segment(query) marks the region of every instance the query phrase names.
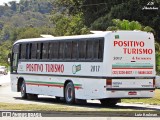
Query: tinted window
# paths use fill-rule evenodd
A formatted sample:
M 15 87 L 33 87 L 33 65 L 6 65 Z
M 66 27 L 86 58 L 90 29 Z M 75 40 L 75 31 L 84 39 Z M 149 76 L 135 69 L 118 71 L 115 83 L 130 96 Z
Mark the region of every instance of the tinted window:
M 64 55 L 64 49 L 65 45 L 64 47 L 64 42 L 60 42 L 59 45 L 60 43 L 59 48 L 59 59 L 63 59 Z
M 42 53 L 43 43 L 37 43 L 37 56 L 36 54 L 37 58 L 38 59 L 42 59 Z
M 86 55 L 86 41 L 82 40 L 78 42 L 78 47 L 79 55 L 79 59 L 85 59 Z
M 76 41 L 72 41 L 72 59 L 77 59 L 78 51 L 78 42 Z
M 37 47 L 37 43 L 32 43 L 31 46 L 31 59 L 36 59 Z
M 70 41 L 72 40 L 59 40 L 53 41 L 49 43 L 46 41 L 42 43 L 24 43 L 20 45 L 20 48 L 18 48 L 14 47 L 13 50 L 19 52 L 19 58 L 22 59 L 50 59 L 54 60 L 61 59 L 69 61 L 75 60 L 80 61 L 102 61 L 103 57 L 104 47 L 104 38 L 87 38 L 83 39 L 77 39 Z
M 31 57 L 31 44 L 26 44 L 26 59 L 30 59 Z
M 98 56 L 99 50 L 99 40 L 94 40 L 93 43 L 93 55 L 94 59 L 98 59 L 98 58 L 99 54 Z
M 52 42 L 51 44 L 50 42 L 49 53 L 50 53 L 49 56 L 50 59 L 58 59 L 58 56 L 59 44 L 58 42 Z
M 93 44 L 92 40 L 88 40 L 87 43 L 86 55 L 86 59 L 92 59 L 93 57 Z
M 13 46 L 13 50 L 12 59 L 13 61 L 11 63 L 11 72 L 17 72 L 18 61 L 18 57 L 19 59 L 21 57 L 21 53 L 19 56 L 19 52 L 21 51 L 21 44 L 19 49 L 19 44 L 17 44 Z
M 26 44 L 21 44 L 21 53 L 20 57 L 21 59 L 25 59 L 26 57 Z
M 99 43 L 99 59 L 103 59 L 103 55 L 104 47 L 104 40 L 100 40 Z
M 71 59 L 72 46 L 72 42 L 66 42 L 65 45 L 65 58 L 67 59 Z
M 42 56 L 43 59 L 48 59 L 48 43 L 43 43 Z

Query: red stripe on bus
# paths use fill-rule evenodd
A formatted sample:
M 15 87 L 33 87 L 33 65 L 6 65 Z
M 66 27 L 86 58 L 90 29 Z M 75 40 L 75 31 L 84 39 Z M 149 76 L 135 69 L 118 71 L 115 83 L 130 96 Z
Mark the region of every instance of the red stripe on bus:
M 78 89 L 82 89 L 82 87 L 77 86 L 73 87 L 76 88 L 78 91 Z
M 60 87 L 60 88 L 65 86 L 61 85 L 57 85 L 47 84 L 41 84 L 31 83 L 27 83 L 25 84 L 29 85 L 42 86 L 55 87 Z M 77 89 L 77 90 L 82 88 L 78 86 L 73 87 Z
M 65 87 L 63 85 L 59 85 L 47 84 L 42 84 L 30 83 L 26 83 L 27 85 L 31 85 L 42 86 L 55 87 Z

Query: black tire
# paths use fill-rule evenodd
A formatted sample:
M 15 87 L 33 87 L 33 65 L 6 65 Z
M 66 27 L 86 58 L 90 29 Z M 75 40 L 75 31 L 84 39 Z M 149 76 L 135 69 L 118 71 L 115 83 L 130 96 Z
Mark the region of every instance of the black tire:
M 59 102 L 60 101 L 60 97 L 55 97 L 56 101 Z
M 72 82 L 70 82 L 66 85 L 65 90 L 65 100 L 67 104 L 74 104 L 75 102 L 75 91 L 74 86 Z
M 107 98 L 109 99 L 101 99 L 100 101 L 103 106 L 111 107 L 116 105 L 120 100 L 121 99 L 111 99 Z
M 25 81 L 23 81 L 20 87 L 20 90 L 22 99 L 27 99 L 26 86 Z
M 31 100 L 37 100 L 38 99 L 38 95 L 36 94 L 27 94 L 27 98 Z
M 82 105 L 80 104 L 84 105 L 87 104 L 87 100 L 77 99 L 75 99 L 75 103 L 78 104 Z

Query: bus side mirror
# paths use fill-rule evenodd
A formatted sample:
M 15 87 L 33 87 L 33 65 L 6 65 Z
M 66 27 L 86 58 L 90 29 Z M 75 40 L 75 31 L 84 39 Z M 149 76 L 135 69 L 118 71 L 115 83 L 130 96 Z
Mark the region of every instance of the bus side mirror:
M 11 53 L 9 53 L 8 56 L 8 61 L 10 64 L 11 58 Z

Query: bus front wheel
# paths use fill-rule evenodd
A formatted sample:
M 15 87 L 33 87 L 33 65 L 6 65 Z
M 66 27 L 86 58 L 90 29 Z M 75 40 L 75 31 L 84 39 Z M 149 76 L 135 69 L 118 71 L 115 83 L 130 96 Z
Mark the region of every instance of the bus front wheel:
M 75 102 L 75 91 L 74 86 L 72 82 L 70 82 L 66 85 L 65 90 L 65 99 L 66 103 L 70 104 L 74 104 Z
M 21 96 L 24 100 L 25 99 L 27 98 L 26 87 L 25 81 L 23 81 L 20 88 Z

